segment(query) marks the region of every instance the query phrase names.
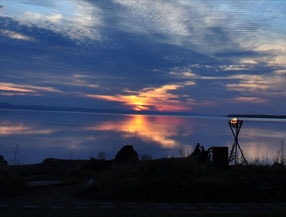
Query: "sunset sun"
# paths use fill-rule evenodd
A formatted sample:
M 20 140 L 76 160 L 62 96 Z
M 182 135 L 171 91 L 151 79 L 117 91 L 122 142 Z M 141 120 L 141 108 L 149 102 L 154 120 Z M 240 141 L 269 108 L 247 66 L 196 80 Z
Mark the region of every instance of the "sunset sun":
M 146 100 L 147 102 L 146 98 L 140 97 L 133 95 L 127 97 L 128 99 L 128 103 L 132 108 L 133 110 L 137 111 L 148 110 L 148 108 L 146 106 Z

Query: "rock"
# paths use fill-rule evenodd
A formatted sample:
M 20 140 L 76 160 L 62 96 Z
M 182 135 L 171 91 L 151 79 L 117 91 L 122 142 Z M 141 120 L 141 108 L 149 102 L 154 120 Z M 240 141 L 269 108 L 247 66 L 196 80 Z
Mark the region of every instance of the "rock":
M 90 178 L 86 183 L 86 187 L 85 185 L 86 189 L 90 189 L 94 187 L 95 186 L 95 182 L 94 178 Z
M 136 163 L 138 160 L 138 154 L 134 149 L 132 145 L 125 145 L 127 146 L 123 146 L 118 152 L 115 157 L 115 162 L 120 164 L 123 163 Z
M 97 191 L 97 187 L 96 182 L 94 178 L 89 178 L 85 185 L 84 193 L 91 193 Z

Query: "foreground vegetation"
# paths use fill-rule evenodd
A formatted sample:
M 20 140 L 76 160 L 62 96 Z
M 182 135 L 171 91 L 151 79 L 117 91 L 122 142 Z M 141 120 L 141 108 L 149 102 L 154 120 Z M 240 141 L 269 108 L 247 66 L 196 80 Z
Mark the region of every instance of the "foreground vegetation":
M 286 170 L 285 166 L 277 164 L 272 166 L 235 166 L 224 168 L 218 168 L 207 165 L 199 165 L 194 163 L 191 158 L 166 158 L 154 160 L 141 160 L 131 163 L 122 163 L 118 164 L 112 161 L 92 159 L 84 161 L 48 159 L 39 164 L 27 165 L 9 166 L 1 171 L 0 182 L 1 186 L 5 186 L 0 189 L 0 195 L 24 193 L 27 188 L 24 181 L 31 180 L 61 180 L 63 185 L 75 185 L 78 197 L 94 200 L 128 200 L 137 201 L 202 202 L 286 202 Z M 86 187 L 87 180 L 94 179 L 93 186 Z
M 141 161 L 135 164 L 121 165 L 109 165 L 103 171 L 101 166 L 99 170 L 95 169 L 99 162 L 95 160 L 89 162 L 83 167 L 86 174 L 91 177 L 95 177 L 96 183 L 96 191 L 86 194 L 90 197 L 95 198 L 102 198 L 122 200 L 147 200 L 170 201 L 188 201 L 192 202 L 209 201 L 217 202 L 222 201 L 238 202 L 243 201 L 259 202 L 274 201 L 285 201 L 286 189 L 285 185 L 286 177 L 286 168 L 277 166 L 273 167 L 267 166 L 241 166 L 226 168 L 215 168 L 210 166 L 193 164 L 191 160 L 187 158 L 173 158 L 169 159 L 165 159 L 146 161 Z

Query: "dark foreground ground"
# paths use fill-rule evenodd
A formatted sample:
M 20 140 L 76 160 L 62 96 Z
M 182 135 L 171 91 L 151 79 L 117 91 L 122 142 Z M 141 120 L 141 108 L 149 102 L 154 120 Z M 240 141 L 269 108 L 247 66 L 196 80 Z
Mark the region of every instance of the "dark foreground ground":
M 189 158 L 170 158 L 165 159 L 142 161 L 124 164 L 116 164 L 112 161 L 99 160 L 93 159 L 84 161 L 49 159 L 39 164 L 29 165 L 9 166 L 1 168 L 0 181 L 1 186 L 0 193 L 0 216 L 116 216 L 195 216 L 286 216 L 286 168 L 282 166 L 242 166 L 223 168 L 215 168 L 211 166 L 194 164 Z M 94 185 L 87 187 L 87 181 L 94 178 Z

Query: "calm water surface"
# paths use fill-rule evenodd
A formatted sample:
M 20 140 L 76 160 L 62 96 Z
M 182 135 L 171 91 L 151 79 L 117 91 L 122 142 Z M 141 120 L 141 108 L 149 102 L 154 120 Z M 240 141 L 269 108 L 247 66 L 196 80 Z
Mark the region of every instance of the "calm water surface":
M 50 112 L 21 111 L 1 110 L 0 123 L 0 155 L 3 155 L 9 163 L 17 163 L 21 164 L 38 163 L 49 157 L 68 159 L 85 159 L 103 157 L 106 159 L 113 159 L 118 150 L 125 145 L 133 145 L 140 157 L 147 156 L 154 158 L 183 156 L 191 153 L 196 143 L 200 142 L 206 149 L 212 146 L 227 146 L 231 149 L 234 139 L 228 124 L 228 118 L 200 117 L 159 116 L 141 115 L 94 114 L 88 113 Z M 245 119 L 239 135 L 239 143 L 248 161 L 252 161 L 257 158 L 267 163 L 271 163 L 282 145 L 282 140 L 286 138 L 286 120 L 271 120 Z

